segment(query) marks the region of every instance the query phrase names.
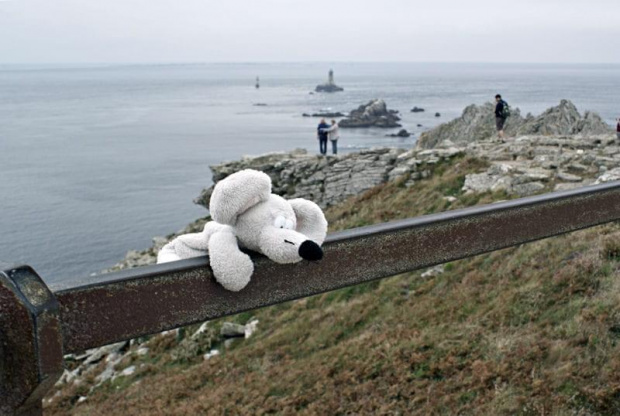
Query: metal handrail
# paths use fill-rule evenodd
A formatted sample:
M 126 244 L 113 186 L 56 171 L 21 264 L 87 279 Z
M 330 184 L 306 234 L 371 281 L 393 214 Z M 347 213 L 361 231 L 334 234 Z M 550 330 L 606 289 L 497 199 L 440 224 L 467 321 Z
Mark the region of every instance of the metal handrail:
M 48 335 L 58 331 L 52 341 L 38 342 L 29 357 L 38 362 L 50 349 L 45 343 L 52 346 L 53 357 L 49 359 L 57 367 L 62 355 L 220 317 L 313 295 L 357 284 L 574 231 L 620 219 L 620 181 L 597 185 L 392 222 L 344 231 L 329 235 L 324 245 L 324 258 L 319 262 L 306 262 L 290 265 L 280 265 L 254 254 L 255 272 L 249 285 L 240 292 L 225 291 L 214 279 L 206 257 L 126 270 L 93 277 L 68 278 L 47 287 L 29 267 L 15 268 L 0 273 L 0 312 L 4 310 L 10 297 L 2 293 L 18 293 L 12 301 L 31 309 L 36 307 L 48 315 Z M 3 318 L 0 313 L 0 337 L 15 328 L 16 322 Z M 40 372 L 39 383 L 56 376 L 61 367 Z M 42 292 L 50 304 L 43 309 L 40 297 Z M 39 330 L 44 327 L 39 321 L 31 319 L 33 326 Z M 30 393 L 36 403 L 43 396 Z M 19 375 L 13 374 L 10 382 L 15 383 Z M 20 348 L 20 342 L 13 342 L 12 348 Z M 23 343 L 34 342 L 30 339 L 24 338 Z M 28 285 L 22 282 L 27 275 Z

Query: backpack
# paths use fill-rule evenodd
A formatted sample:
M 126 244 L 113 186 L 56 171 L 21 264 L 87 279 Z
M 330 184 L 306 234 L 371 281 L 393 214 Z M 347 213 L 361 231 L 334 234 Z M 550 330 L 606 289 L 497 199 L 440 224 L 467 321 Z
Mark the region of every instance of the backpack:
M 505 101 L 501 101 L 503 102 L 502 117 L 504 118 L 508 118 L 511 114 L 511 110 L 507 102 Z

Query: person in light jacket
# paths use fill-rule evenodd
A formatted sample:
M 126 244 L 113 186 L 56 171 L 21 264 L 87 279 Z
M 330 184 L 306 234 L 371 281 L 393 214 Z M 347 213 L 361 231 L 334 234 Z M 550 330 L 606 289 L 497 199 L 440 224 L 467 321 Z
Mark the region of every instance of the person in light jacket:
M 339 138 L 339 127 L 336 121 L 337 120 L 331 120 L 331 124 L 332 123 L 330 127 L 326 129 L 323 130 L 327 132 L 329 141 L 332 143 L 332 150 L 334 155 L 338 154 L 337 153 L 337 142 Z

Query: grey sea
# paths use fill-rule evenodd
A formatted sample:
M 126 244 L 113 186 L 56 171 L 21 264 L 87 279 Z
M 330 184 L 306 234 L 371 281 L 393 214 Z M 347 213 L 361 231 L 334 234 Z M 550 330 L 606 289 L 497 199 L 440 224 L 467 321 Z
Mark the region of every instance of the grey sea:
M 348 111 L 373 98 L 384 98 L 389 108 L 401 111 L 403 127 L 415 134 L 406 140 L 384 137 L 395 130 L 343 130 L 340 145 L 343 152 L 375 146 L 412 147 L 420 132 L 458 116 L 466 105 L 490 101 L 497 91 L 524 113 L 539 113 L 567 97 L 582 111 L 595 110 L 611 125 L 619 114 L 620 65 L 399 64 L 327 63 L 274 64 L 249 64 L 0 66 L 0 262 L 30 264 L 49 282 L 99 272 L 120 260 L 128 250 L 149 247 L 153 236 L 170 234 L 207 212 L 191 202 L 211 181 L 209 165 L 246 155 L 303 148 L 315 153 L 318 149 L 315 133 L 317 119 L 301 117 L 303 112 Z M 310 94 L 316 85 L 325 81 L 329 68 L 334 68 L 337 83 L 346 90 L 333 94 Z M 413 106 L 426 108 L 425 113 L 410 113 Z M 256 76 L 260 76 L 260 89 L 254 87 Z

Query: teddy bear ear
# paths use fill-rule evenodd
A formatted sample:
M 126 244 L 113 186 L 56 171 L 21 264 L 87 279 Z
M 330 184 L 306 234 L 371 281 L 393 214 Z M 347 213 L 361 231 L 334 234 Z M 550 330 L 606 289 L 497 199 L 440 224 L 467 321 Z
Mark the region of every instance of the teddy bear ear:
M 295 213 L 297 222 L 296 231 L 306 236 L 311 240 L 320 245 L 323 243 L 326 237 L 328 225 L 327 221 L 320 207 L 313 202 L 302 198 L 296 198 L 288 201 L 291 205 Z
M 235 225 L 238 216 L 253 206 L 268 199 L 271 193 L 271 179 L 267 174 L 255 170 L 247 169 L 230 175 L 216 184 L 210 199 L 209 210 L 212 218 L 220 224 Z

